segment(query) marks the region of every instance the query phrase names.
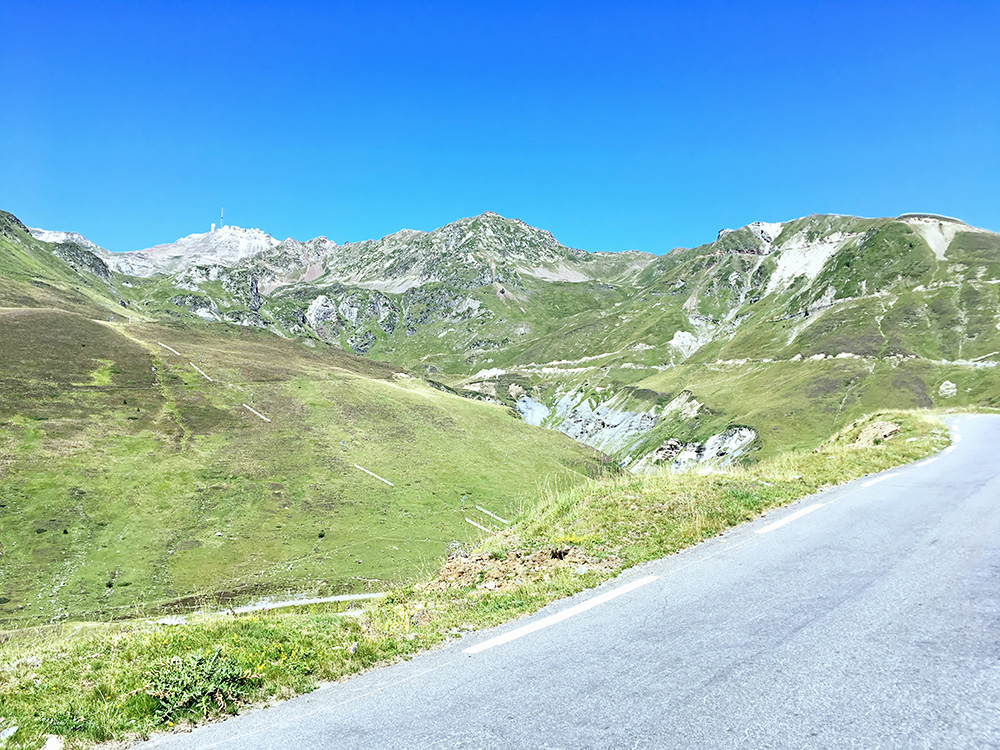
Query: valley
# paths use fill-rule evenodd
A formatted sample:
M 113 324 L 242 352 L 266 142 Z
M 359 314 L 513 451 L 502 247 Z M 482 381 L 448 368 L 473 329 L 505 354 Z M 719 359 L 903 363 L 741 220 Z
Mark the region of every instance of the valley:
M 884 219 L 820 216 L 722 231 L 714 242 L 665 254 L 591 253 L 562 246 L 548 233 L 489 212 L 430 232 L 405 231 L 363 243 L 277 241 L 260 231 L 226 227 L 137 253 L 111 254 L 78 235 L 28 228 L 12 215 L 0 214 L 0 636 L 11 648 L 2 696 L 23 727 L 19 742 L 33 742 L 50 731 L 86 742 L 143 735 L 169 722 L 234 709 L 252 698 L 285 696 L 525 613 L 640 563 L 683 549 L 806 494 L 942 450 L 949 440 L 932 413 L 1000 406 L 996 364 L 1000 349 L 1000 237 L 947 218 L 923 215 Z M 195 710 L 161 686 L 191 667 L 194 695 L 217 676 L 198 676 L 208 660 L 232 672 L 229 697 Z M 345 617 L 351 597 L 387 594 Z M 303 601 L 286 612 L 265 608 L 283 599 Z
M 638 252 L 592 253 L 563 246 L 549 233 L 490 212 L 428 232 L 404 230 L 381 239 L 338 245 L 322 236 L 302 243 L 230 226 L 136 253 L 110 254 L 97 248 L 90 256 L 118 279 L 118 272 L 138 273 L 115 290 L 131 313 L 160 319 L 221 321 L 329 346 L 391 364 L 462 395 L 514 408 L 528 421 L 558 430 L 602 451 L 628 470 L 645 471 L 698 457 L 758 459 L 790 448 L 807 446 L 873 409 L 996 404 L 995 369 L 1000 350 L 999 236 L 948 218 L 919 214 L 883 219 L 815 215 L 781 223 L 756 223 L 734 230 L 722 230 L 714 242 L 657 256 Z M 721 456 L 705 447 L 725 443 L 738 432 L 743 437 Z
M 0 459 L 3 556 L 0 619 L 6 627 L 79 618 L 98 619 L 231 603 L 274 594 L 324 595 L 376 591 L 436 566 L 448 545 L 463 545 L 497 523 L 475 505 L 507 519 L 533 503 L 542 488 L 569 487 L 601 474 L 754 462 L 792 450 L 813 450 L 825 437 L 878 409 L 993 407 L 1000 401 L 996 365 L 1000 350 L 1000 236 L 942 217 L 911 215 L 886 220 L 823 215 L 721 231 L 714 242 L 657 256 L 639 252 L 592 253 L 563 246 L 548 232 L 489 212 L 428 232 L 405 230 L 378 240 L 338 245 L 322 237 L 304 242 L 228 226 L 139 252 L 111 254 L 77 234 L 28 229 L 10 214 L 0 215 Z

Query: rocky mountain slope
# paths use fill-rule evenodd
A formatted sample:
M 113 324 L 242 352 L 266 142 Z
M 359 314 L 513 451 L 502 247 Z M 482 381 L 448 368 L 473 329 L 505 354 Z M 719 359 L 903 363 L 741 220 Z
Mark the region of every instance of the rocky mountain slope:
M 143 303 L 160 283 L 91 266 L 100 259 L 77 244 L 72 256 L 61 246 L 36 241 L 14 217 L 0 213 L 0 629 L 79 618 L 132 616 L 146 607 L 176 612 L 287 592 L 326 595 L 378 590 L 405 579 L 444 554 L 449 543 L 464 543 L 480 531 L 465 518 L 484 526 L 497 522 L 476 506 L 506 518 L 535 494 L 538 481 L 569 487 L 603 471 L 606 458 L 562 435 L 526 424 L 507 408 L 466 399 L 408 375 L 402 368 L 347 353 L 309 337 L 290 341 L 254 327 L 206 323 L 193 316 L 171 316 Z
M 463 219 L 431 232 L 402 231 L 379 240 L 338 245 L 324 238 L 279 241 L 259 231 L 227 228 L 132 254 L 110 254 L 77 235 L 29 230 L 12 215 L 0 212 L 0 610 L 0 620 L 22 625 L 88 612 L 111 616 L 154 602 L 174 608 L 286 590 L 330 593 L 377 588 L 476 530 L 466 519 L 493 525 L 477 504 L 502 517 L 535 494 L 538 482 L 576 483 L 595 471 L 645 471 L 756 459 L 794 447 L 806 449 L 870 412 L 887 408 L 1000 407 L 1000 236 L 945 217 L 914 215 L 877 219 L 822 215 L 724 230 L 711 243 L 662 255 L 591 253 L 563 246 L 547 232 L 492 214 Z
M 808 442 L 875 408 L 967 403 L 992 404 L 996 398 L 995 365 L 1000 347 L 997 289 L 1000 278 L 1000 237 L 946 217 L 913 214 L 884 220 L 822 215 L 721 231 L 711 244 L 658 256 L 641 253 L 591 253 L 563 246 L 549 233 L 488 212 L 426 233 L 404 230 L 379 240 L 337 245 L 321 237 L 305 242 L 269 238 L 224 249 L 203 250 L 206 234 L 105 262 L 120 271 L 159 267 L 162 272 L 140 279 L 118 275 L 129 308 L 155 318 L 186 316 L 266 328 L 282 336 L 311 339 L 399 365 L 466 396 L 507 404 L 530 422 L 554 428 L 608 453 L 635 471 L 702 460 L 724 461 Z

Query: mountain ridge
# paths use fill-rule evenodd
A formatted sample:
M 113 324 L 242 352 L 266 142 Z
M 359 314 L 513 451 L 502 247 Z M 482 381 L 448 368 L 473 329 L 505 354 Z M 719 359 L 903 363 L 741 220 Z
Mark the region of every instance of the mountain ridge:
M 399 365 L 468 396 L 508 405 L 529 421 L 561 430 L 638 470 L 673 461 L 667 443 L 697 452 L 721 446 L 725 461 L 790 440 L 775 409 L 717 393 L 715 405 L 701 390 L 716 368 L 753 367 L 778 370 L 793 362 L 801 379 L 810 368 L 843 373 L 819 390 L 803 381 L 802 386 L 835 415 L 832 429 L 865 401 L 857 393 L 867 389 L 890 406 L 926 405 L 936 400 L 923 375 L 913 375 L 904 389 L 890 370 L 961 367 L 991 368 L 1000 345 L 997 324 L 982 307 L 995 298 L 1000 276 L 1000 235 L 928 213 L 876 219 L 819 213 L 783 222 L 758 222 L 719 232 L 716 241 L 658 256 L 642 252 L 591 253 L 561 245 L 550 232 L 489 212 L 457 220 L 430 232 L 403 229 L 380 239 L 339 245 L 321 237 L 306 241 L 267 239 L 258 251 L 187 258 L 183 270 L 147 277 L 122 277 L 121 303 L 151 316 L 185 316 L 269 329 L 282 336 L 312 340 Z M 993 387 L 984 380 L 966 392 L 984 396 Z M 936 381 L 949 392 L 958 375 L 943 375 Z M 783 437 L 763 438 L 773 425 Z

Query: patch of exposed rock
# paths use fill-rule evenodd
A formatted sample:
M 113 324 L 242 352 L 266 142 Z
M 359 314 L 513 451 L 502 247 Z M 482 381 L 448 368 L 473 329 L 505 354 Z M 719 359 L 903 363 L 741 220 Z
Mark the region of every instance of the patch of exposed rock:
M 665 441 L 651 453 L 643 457 L 629 468 L 634 474 L 666 466 L 677 471 L 697 465 L 726 466 L 731 464 L 750 450 L 758 438 L 758 433 L 750 427 L 734 426 L 722 432 L 712 436 L 703 442 L 683 442 L 675 438 L 671 438 Z
M 220 312 L 216 304 L 209 298 L 194 294 L 180 295 L 168 299 L 170 303 L 186 309 L 192 312 L 199 317 L 206 320 L 221 320 Z
M 340 287 L 334 285 L 326 288 L 323 293 L 313 298 L 302 312 L 302 320 L 322 339 L 334 343 L 342 332 L 348 332 L 353 340 L 362 343 L 363 350 L 350 343 L 357 353 L 363 353 L 371 349 L 377 341 L 373 325 L 389 336 L 402 324 L 407 335 L 415 334 L 417 326 L 436 321 L 462 320 L 489 312 L 482 307 L 480 302 L 464 294 L 441 288 L 418 287 L 410 290 L 397 299 L 375 290 Z
M 73 242 L 60 242 L 53 245 L 52 252 L 78 272 L 90 273 L 106 282 L 111 280 L 111 272 L 107 264 L 94 253 Z

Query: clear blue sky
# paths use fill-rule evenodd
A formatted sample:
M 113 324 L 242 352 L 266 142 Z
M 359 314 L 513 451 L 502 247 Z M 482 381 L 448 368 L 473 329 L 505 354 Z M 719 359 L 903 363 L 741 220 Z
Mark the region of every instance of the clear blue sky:
M 592 250 L 640 249 L 656 253 L 713 240 L 719 228 L 827 212 L 883 216 L 914 210 L 942 213 L 1000 231 L 1000 2 L 605 2 L 184 2 L 60 2 L 5 0 L 0 18 L 0 205 L 30 225 L 79 232 L 113 251 L 137 249 L 208 229 L 224 205 L 227 222 L 303 239 L 323 234 L 339 242 L 381 236 L 401 228 L 430 229 L 489 209 L 551 231 L 565 244 Z

